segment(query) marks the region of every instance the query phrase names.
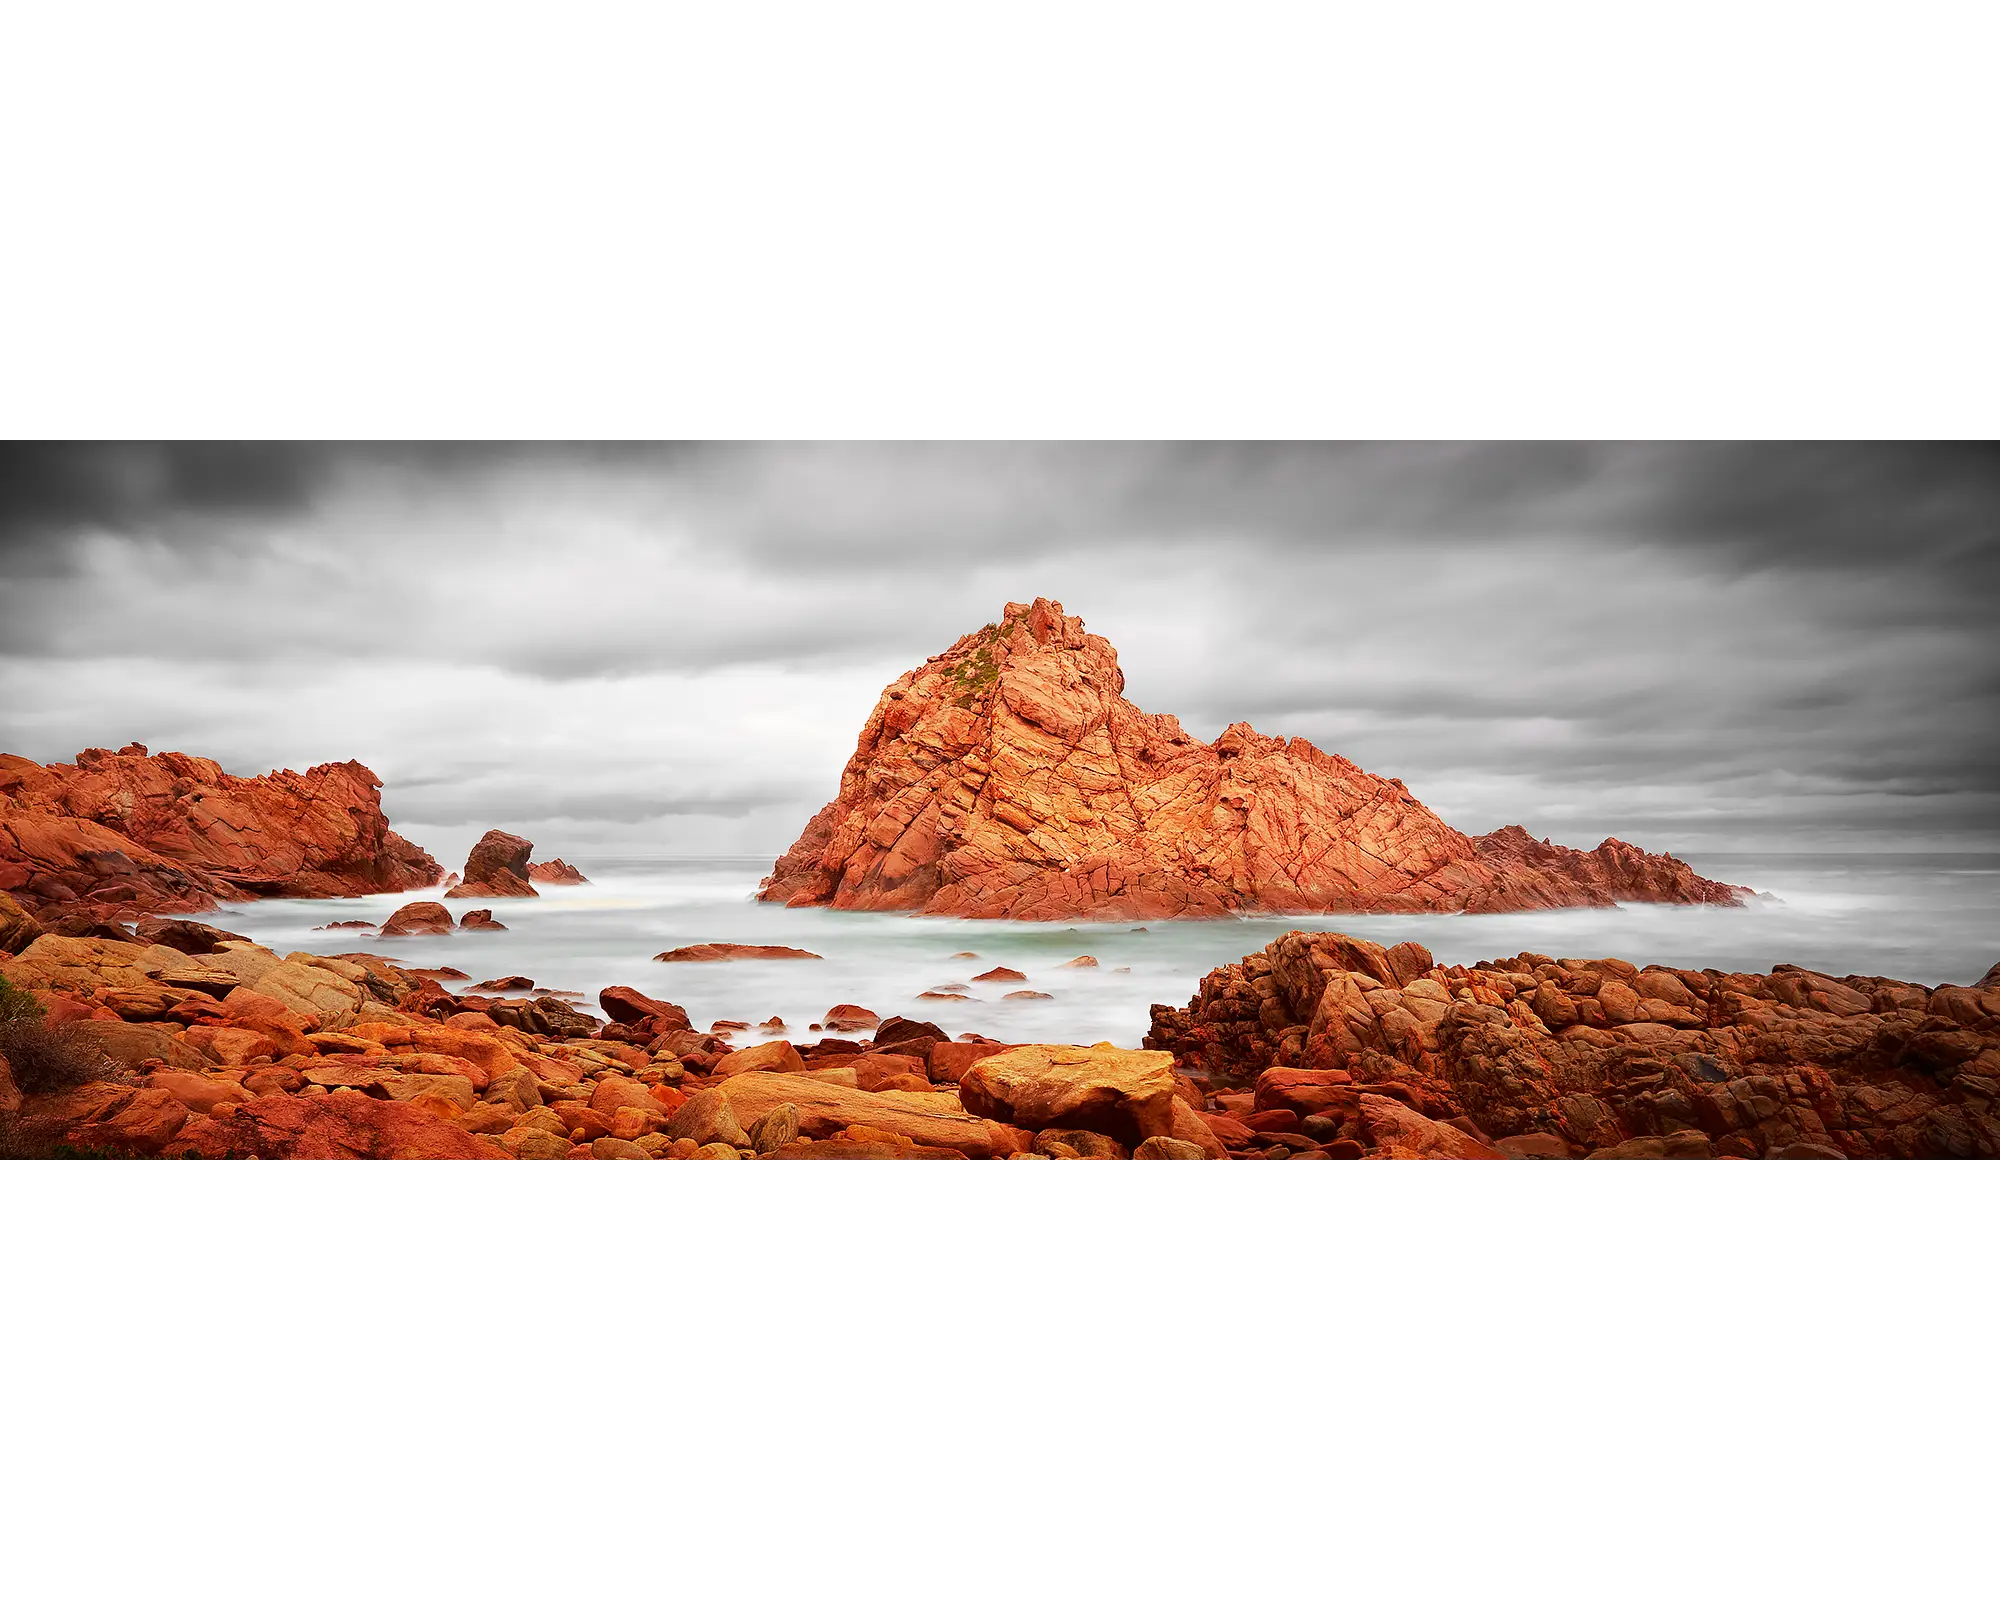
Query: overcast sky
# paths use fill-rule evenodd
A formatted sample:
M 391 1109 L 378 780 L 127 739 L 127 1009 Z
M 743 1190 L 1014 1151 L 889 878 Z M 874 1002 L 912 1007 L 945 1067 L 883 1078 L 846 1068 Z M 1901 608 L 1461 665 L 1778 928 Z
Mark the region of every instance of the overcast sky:
M 500 825 L 574 860 L 621 847 L 776 854 L 827 797 L 883 684 L 1019 600 L 1052 596 L 1118 647 L 1132 700 L 1209 738 L 1234 719 L 1314 742 L 1391 777 L 1470 833 L 1512 822 L 1581 847 L 1612 833 L 1655 849 L 1994 848 L 1999 828 L 2000 451 L 1968 447 L 1774 446 L 121 446 L 0 449 L 0 748 L 46 761 L 131 741 L 211 755 L 239 774 L 355 757 L 380 773 L 391 822 L 456 865 L 477 832 Z

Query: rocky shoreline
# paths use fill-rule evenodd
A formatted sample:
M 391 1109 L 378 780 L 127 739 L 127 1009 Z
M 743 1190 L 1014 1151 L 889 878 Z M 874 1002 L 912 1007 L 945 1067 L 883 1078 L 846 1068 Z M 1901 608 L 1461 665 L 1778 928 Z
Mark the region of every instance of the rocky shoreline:
M 1528 955 L 1467 967 L 1437 965 L 1423 948 L 1296 932 L 1210 975 L 1186 1007 L 1156 1006 L 1146 1049 L 949 1037 L 936 1025 L 837 1005 L 813 1044 L 734 1042 L 746 1025 L 696 1030 L 683 1006 L 624 986 L 599 991 L 597 1012 L 515 975 L 451 994 L 431 972 L 376 953 L 279 954 L 195 921 L 155 918 L 123 938 L 40 933 L 1 958 L 0 1133 L 8 1154 L 283 1159 L 1386 1159 L 1990 1157 L 2000 1153 L 2000 968 L 1976 986 L 1924 986 L 1782 968 L 1770 975 L 1694 972 Z M 0 933 L 33 922 L 0 894 Z

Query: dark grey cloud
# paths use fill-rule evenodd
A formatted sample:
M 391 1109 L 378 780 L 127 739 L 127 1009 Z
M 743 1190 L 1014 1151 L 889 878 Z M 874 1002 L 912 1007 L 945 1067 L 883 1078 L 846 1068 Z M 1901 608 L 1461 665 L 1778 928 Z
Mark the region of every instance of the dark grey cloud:
M 234 753 L 242 766 L 359 755 L 381 770 L 405 816 L 445 826 L 549 815 L 636 836 L 705 816 L 789 833 L 831 788 L 881 683 L 1021 600 L 1052 594 L 1119 646 L 1133 699 L 1208 736 L 1232 720 L 1307 738 L 1410 783 L 1453 822 L 1477 830 L 1515 819 L 1585 844 L 1608 831 L 1763 840 L 1992 834 L 2000 805 L 2000 660 L 1990 619 L 2000 590 L 2000 453 L 1990 446 L 1898 444 L 812 445 L 109 445 L 1 449 L 0 744 L 45 759 L 133 737 Z

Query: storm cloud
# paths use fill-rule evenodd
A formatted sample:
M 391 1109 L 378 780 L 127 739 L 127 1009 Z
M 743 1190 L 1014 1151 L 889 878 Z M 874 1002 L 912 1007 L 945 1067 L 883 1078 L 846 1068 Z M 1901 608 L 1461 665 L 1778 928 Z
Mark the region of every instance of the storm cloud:
M 357 756 L 385 777 L 389 814 L 446 855 L 486 825 L 524 831 L 549 853 L 618 846 L 776 852 L 827 796 L 882 683 L 1023 599 L 1051 595 L 1119 647 L 1132 699 L 1208 737 L 1233 720 L 1308 739 L 1391 776 L 1468 831 L 1512 822 L 1577 845 L 1614 833 L 1660 849 L 1991 847 L 2000 809 L 2000 661 L 1991 620 L 2000 578 L 2000 451 L 1984 447 L 1879 445 L 106 445 L 0 449 L 0 747 L 47 761 L 127 739 L 212 754 L 238 772 Z

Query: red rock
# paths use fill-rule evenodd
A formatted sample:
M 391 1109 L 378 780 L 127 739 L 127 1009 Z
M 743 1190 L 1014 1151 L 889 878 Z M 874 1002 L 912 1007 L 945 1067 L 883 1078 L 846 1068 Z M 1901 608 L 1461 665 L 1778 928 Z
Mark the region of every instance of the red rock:
M 712 962 L 734 960 L 765 960 L 822 959 L 819 955 L 802 949 L 772 945 L 754 945 L 719 943 L 704 943 L 679 947 L 656 955 L 653 959 L 663 962 Z
M 599 1112 L 583 1101 L 556 1101 L 548 1107 L 561 1122 L 570 1135 L 588 1140 L 610 1136 L 612 1127 L 611 1113 Z
M 534 988 L 533 979 L 520 975 L 511 975 L 504 977 L 481 981 L 470 986 L 474 991 L 501 993 L 529 991 Z
M 826 1014 L 822 1024 L 826 1027 L 840 1031 L 865 1031 L 875 1029 L 881 1020 L 876 1014 L 864 1007 L 850 1004 L 835 1004 Z
M 1002 1000 L 1048 1000 L 1054 997 L 1045 992 L 1024 989 L 1010 992 L 1003 996 Z
M 997 966 L 987 971 L 976 975 L 972 981 L 1009 982 L 1018 982 L 1024 980 L 1025 974 L 1017 970 L 1003 966 Z
M 934 1023 L 897 1016 L 884 1019 L 875 1029 L 874 1046 L 877 1051 L 892 1051 L 899 1054 L 916 1056 L 927 1060 L 935 1045 L 948 1042 L 949 1036 Z
M 1424 1117 L 1396 1100 L 1366 1093 L 1360 1097 L 1360 1114 L 1377 1150 L 1401 1158 L 1428 1159 L 1506 1159 L 1454 1126 Z
M 145 1088 L 163 1088 L 190 1111 L 210 1116 L 218 1106 L 252 1098 L 254 1091 L 220 1076 L 209 1076 L 204 1072 L 178 1072 L 164 1070 L 147 1075 Z
M 1060 1126 L 1103 1132 L 1129 1145 L 1155 1134 L 1183 1137 L 1172 1111 L 1177 1106 L 1191 1123 L 1201 1124 L 1175 1093 L 1172 1057 L 1161 1052 L 1131 1051 L 1110 1046 L 1024 1045 L 977 1062 L 959 1079 L 959 1099 L 969 1113 L 1031 1129 Z
M 690 1021 L 685 1009 L 671 1002 L 652 998 L 630 987 L 619 985 L 599 990 L 599 1005 L 613 1021 L 628 1024 L 655 1023 L 661 1031 L 688 1030 Z
M 166 1149 L 167 1155 L 179 1154 L 181 1145 L 202 1155 L 288 1159 L 507 1159 L 506 1152 L 457 1126 L 407 1102 L 379 1099 L 341 1088 L 323 1096 L 269 1095 L 243 1102 L 226 1118 L 212 1120 L 197 1139 L 191 1135 Z
M 189 1119 L 189 1108 L 164 1087 L 148 1087 L 132 1092 L 114 1109 L 109 1110 L 99 1118 L 70 1125 L 65 1141 L 80 1150 L 105 1150 L 136 1155 L 158 1155 L 167 1148 Z
M 590 882 L 582 873 L 559 858 L 543 863 L 531 863 L 528 868 L 528 876 L 531 882 L 555 885 L 583 885 Z
M 958 1083 L 968 1069 L 979 1061 L 1003 1052 L 1012 1047 L 998 1043 L 947 1042 L 933 1045 L 928 1058 L 928 1073 L 934 1082 Z
M 871 1092 L 892 1087 L 912 1087 L 925 1092 L 932 1087 L 922 1058 L 894 1053 L 863 1053 L 842 1058 L 840 1065 L 851 1068 L 855 1072 L 857 1088 Z M 915 1078 L 915 1085 L 900 1083 L 895 1080 Z
M 1209 1155 L 1200 1145 L 1189 1141 L 1155 1135 L 1145 1139 L 1135 1148 L 1132 1160 L 1173 1160 L 1206 1159 Z
M 330 931 L 352 929 L 363 930 L 376 928 L 376 924 L 363 920 L 344 920 L 316 926 L 312 931 Z
M 918 1145 L 954 1150 L 976 1158 L 1003 1156 L 1028 1146 L 1028 1133 L 969 1113 L 951 1093 L 886 1091 L 872 1093 L 826 1081 L 816 1075 L 749 1073 L 730 1078 L 712 1093 L 724 1096 L 735 1117 L 752 1122 L 787 1103 L 797 1109 L 802 1130 L 817 1141 L 859 1125 L 912 1139 Z M 681 1134 L 678 1118 L 670 1133 Z M 693 1110 L 693 1099 L 681 1115 Z
M 749 1140 L 725 1092 L 725 1086 L 704 1089 L 691 1096 L 679 1109 L 672 1113 L 666 1132 L 673 1139 L 692 1139 L 699 1147 L 717 1143 L 736 1148 L 748 1148 Z M 760 1106 L 753 1116 L 761 1115 L 773 1106 Z M 784 1081 L 788 1075 L 779 1075 L 774 1081 Z M 745 1079 L 762 1075 L 745 1075 Z
M 215 762 L 178 753 L 150 756 L 138 745 L 119 751 L 85 750 L 74 765 L 41 766 L 16 756 L 0 756 L 0 886 L 31 909 L 46 905 L 116 906 L 122 910 L 204 910 L 219 901 L 269 896 L 326 897 L 405 891 L 437 882 L 438 864 L 426 853 L 390 831 L 379 805 L 380 779 L 355 761 L 243 780 L 226 774 Z
M 451 913 L 441 903 L 433 901 L 416 901 L 402 906 L 380 925 L 378 936 L 387 937 L 418 935 L 444 935 L 452 932 L 454 925 Z
M 306 1086 L 307 1081 L 302 1072 L 287 1065 L 275 1063 L 246 1072 L 242 1081 L 242 1087 L 252 1098 L 275 1093 L 295 1093 Z
M 1218 915 L 1239 911 L 1504 911 L 1646 899 L 1736 904 L 1742 892 L 1701 879 L 1682 863 L 1609 840 L 1588 854 L 1532 841 L 1513 828 L 1476 840 L 1452 829 L 1415 801 L 1401 781 L 1381 779 L 1302 740 L 1271 739 L 1237 723 L 1208 745 L 1191 738 L 1172 717 L 1147 715 L 1126 701 L 1115 651 L 1052 601 L 1007 605 L 1004 617 L 889 685 L 864 728 L 835 798 L 814 817 L 759 890 L 765 900 L 848 909 L 1062 920 L 1110 916 Z
M 44 930 L 28 910 L 6 892 L 0 892 L 0 954 L 19 954 L 40 937 Z
M 498 830 L 490 830 L 472 847 L 460 884 L 446 891 L 445 898 L 533 897 L 537 893 L 529 879 L 529 854 L 532 848 L 529 841 Z
M 1469 968 L 1431 966 L 1427 951 L 1390 952 L 1343 935 L 1294 932 L 1206 977 L 1188 1007 L 1155 1006 L 1147 1045 L 1172 1051 L 1180 1068 L 1215 1086 L 1218 1111 L 1323 1111 L 1339 1124 L 1372 1105 L 1371 1140 L 1386 1153 L 1449 1154 L 1463 1138 L 1505 1157 L 1767 1157 L 1802 1146 L 1850 1157 L 2000 1157 L 2000 1019 L 1969 991 L 1782 967 L 1769 974 L 1700 973 L 1526 954 Z M 1609 1024 L 1609 1013 L 1671 1019 Z M 1382 1110 L 1384 1101 L 1403 1105 L 1410 1118 Z M 1233 1090 L 1254 1079 L 1254 1098 Z
M 961 1150 L 877 1140 L 860 1141 L 832 1138 L 812 1141 L 793 1141 L 770 1152 L 763 1159 L 794 1161 L 912 1160 L 968 1160 L 967 1154 Z
M 750 1071 L 805 1072 L 808 1066 L 796 1048 L 786 1040 L 775 1040 L 732 1052 L 715 1066 L 716 1077 L 724 1077 Z
M 237 1027 L 195 1027 L 187 1030 L 186 1041 L 219 1065 L 230 1067 L 244 1066 L 254 1061 L 273 1061 L 282 1054 L 262 1032 Z
M 1336 1108 L 1353 1108 L 1355 1097 L 1352 1073 L 1337 1069 L 1320 1070 L 1271 1068 L 1259 1075 L 1255 1091 L 1255 1108 L 1258 1113 L 1281 1111 L 1301 1117 Z M 1245 1118 L 1255 1126 L 1254 1118 Z
M 482 908 L 466 911 L 459 920 L 460 930 L 479 931 L 508 931 L 505 925 L 497 921 L 491 910 Z
M 1218 1113 L 1203 1113 L 1203 1119 L 1221 1142 L 1231 1150 L 1245 1148 L 1253 1142 L 1253 1129 L 1246 1124 L 1232 1117 Z

